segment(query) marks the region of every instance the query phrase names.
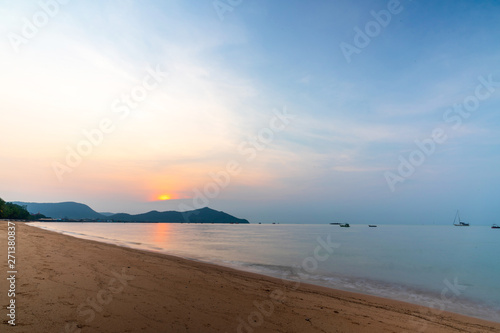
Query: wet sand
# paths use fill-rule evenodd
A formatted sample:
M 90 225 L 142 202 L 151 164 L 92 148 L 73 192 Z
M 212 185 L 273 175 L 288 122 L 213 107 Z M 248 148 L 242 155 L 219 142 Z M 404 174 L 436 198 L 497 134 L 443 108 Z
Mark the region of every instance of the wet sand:
M 0 221 L 1 272 L 4 277 L 0 280 L 1 332 L 245 332 L 398 332 L 500 332 L 500 324 L 392 300 L 287 281 L 166 255 L 131 249 L 71 237 L 40 229 L 16 221 L 16 327 L 8 325 L 7 311 L 9 282 L 7 278 L 7 222 Z

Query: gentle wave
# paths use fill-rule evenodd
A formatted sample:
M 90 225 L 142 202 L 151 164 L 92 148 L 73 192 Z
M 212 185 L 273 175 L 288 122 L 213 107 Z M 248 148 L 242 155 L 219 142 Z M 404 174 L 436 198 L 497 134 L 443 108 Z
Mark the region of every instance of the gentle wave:
M 36 223 L 30 225 L 76 237 L 137 249 L 173 255 L 192 260 L 207 262 L 274 277 L 290 279 L 331 288 L 368 294 L 433 307 L 437 311 L 444 310 L 500 322 L 500 290 L 497 284 L 496 265 L 483 266 L 479 275 L 470 274 L 477 261 L 488 262 L 487 258 L 477 259 L 478 252 L 472 260 L 459 260 L 465 255 L 455 256 L 453 251 L 462 251 L 464 247 L 480 248 L 494 260 L 489 251 L 499 248 L 483 230 L 471 228 L 468 235 L 461 230 L 427 227 L 388 226 L 385 233 L 369 228 L 356 227 L 346 230 L 329 226 L 305 225 L 249 226 L 144 224 L 120 224 Z M 318 264 L 318 269 L 309 274 L 301 265 L 306 258 L 311 258 L 318 245 L 318 238 L 328 235 L 341 245 L 328 260 Z M 454 295 L 450 290 L 455 282 L 461 289 Z M 420 243 L 419 236 L 426 238 L 425 244 Z M 446 297 L 441 296 L 444 290 L 448 293 Z

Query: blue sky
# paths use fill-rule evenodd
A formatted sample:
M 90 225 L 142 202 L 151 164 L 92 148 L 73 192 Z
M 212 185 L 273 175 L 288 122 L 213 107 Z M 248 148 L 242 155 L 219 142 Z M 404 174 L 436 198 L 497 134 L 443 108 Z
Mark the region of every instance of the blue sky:
M 174 210 L 205 205 L 257 222 L 324 223 L 339 220 L 355 223 L 450 223 L 457 208 L 472 224 L 498 223 L 499 178 L 498 174 L 500 83 L 498 31 L 500 19 L 500 5 L 493 1 L 357 1 L 221 1 L 228 11 L 218 12 L 212 1 L 66 1 L 44 1 L 1 2 L 0 49 L 2 111 L 0 196 L 7 200 L 43 202 L 81 201 L 100 211 L 140 212 L 151 209 Z M 95 137 L 89 152 L 71 167 L 67 162 L 68 152 L 85 146 L 86 135 L 107 119 L 111 130 Z M 125 113 L 113 109 L 147 81 L 156 87 Z M 347 59 L 340 45 L 355 45 L 359 29 L 370 41 Z M 441 141 L 426 153 L 415 142 L 431 141 L 435 130 L 441 133 Z M 26 22 L 37 23 L 36 32 L 26 37 Z M 290 114 L 277 131 L 277 114 Z M 402 160 L 411 164 L 409 173 L 400 173 Z M 236 162 L 239 172 L 227 172 L 227 163 Z M 373 13 L 386 19 L 385 26 L 377 22 Z

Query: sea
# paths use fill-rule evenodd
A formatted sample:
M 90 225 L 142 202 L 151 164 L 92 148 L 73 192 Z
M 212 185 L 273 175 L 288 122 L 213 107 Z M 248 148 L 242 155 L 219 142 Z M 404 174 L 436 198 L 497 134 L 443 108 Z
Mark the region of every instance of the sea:
M 199 261 L 212 263 L 301 283 L 308 283 L 338 289 L 383 297 L 431 307 L 436 314 L 442 311 L 448 311 L 493 321 L 500 322 L 500 230 L 484 226 L 461 227 L 438 225 L 379 225 L 375 227 L 357 224 L 345 229 L 336 225 L 314 224 L 189 224 L 155 223 L 46 223 L 35 222 L 30 225 L 72 236 L 132 248 L 168 254 Z

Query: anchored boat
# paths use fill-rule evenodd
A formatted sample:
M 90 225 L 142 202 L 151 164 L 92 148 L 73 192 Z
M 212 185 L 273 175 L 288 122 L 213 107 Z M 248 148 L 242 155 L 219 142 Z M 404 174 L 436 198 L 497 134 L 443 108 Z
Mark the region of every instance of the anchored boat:
M 454 226 L 470 226 L 470 224 L 468 223 L 464 223 L 466 222 L 461 221 L 458 209 L 453 223 Z

